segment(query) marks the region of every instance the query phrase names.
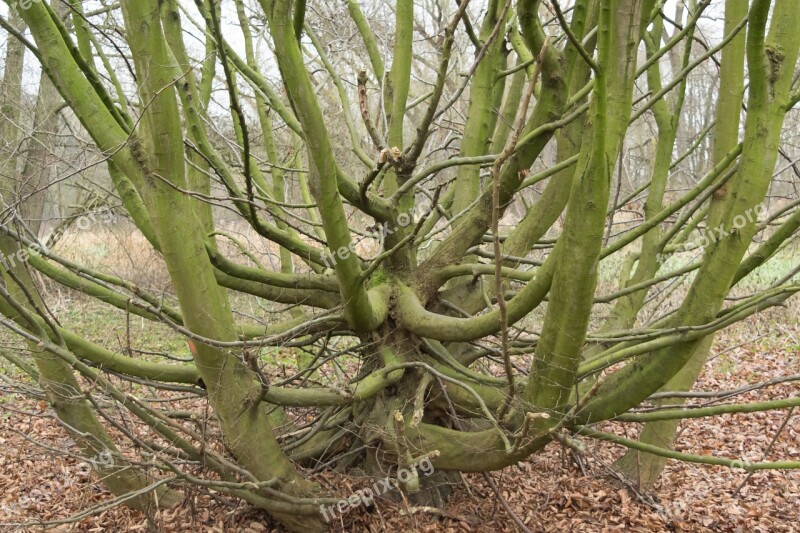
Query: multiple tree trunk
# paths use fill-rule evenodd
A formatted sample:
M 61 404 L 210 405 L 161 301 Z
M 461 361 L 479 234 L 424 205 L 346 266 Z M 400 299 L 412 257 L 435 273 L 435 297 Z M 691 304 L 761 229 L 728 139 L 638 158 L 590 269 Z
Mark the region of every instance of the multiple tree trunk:
M 122 459 L 81 386 L 80 376 L 144 423 L 164 443 L 151 466 L 186 482 L 196 482 L 174 460 L 203 465 L 218 478 L 207 485 L 262 507 L 293 531 L 324 529 L 320 506 L 337 501 L 310 480 L 303 466 L 332 463 L 377 475 L 429 459 L 436 471 L 491 471 L 519 462 L 554 440 L 581 433 L 631 446 L 617 466 L 643 483 L 654 483 L 664 466 L 684 411 L 672 409 L 645 424 L 638 444 L 588 427 L 610 419 L 639 420 L 633 411 L 655 393 L 689 391 L 698 377 L 716 331 L 787 299 L 800 289 L 793 272 L 777 284 L 726 307 L 732 288 L 791 239 L 800 223 L 796 202 L 769 217 L 777 230 L 755 217 L 770 189 L 786 114 L 800 98 L 794 77 L 800 43 L 800 12 L 791 0 L 726 0 L 724 38 L 716 47 L 698 53 L 696 26 L 711 2 L 693 2 L 672 34 L 664 30 L 670 20 L 657 0 L 576 0 L 569 10 L 555 2 L 490 0 L 480 23 L 473 26 L 470 2 L 442 3 L 430 21 L 413 0 L 399 0 L 394 7 L 394 36 L 386 50 L 358 2 L 347 1 L 348 15 L 359 38 L 357 60 L 372 72 L 358 75 L 358 92 L 342 82 L 356 75 L 333 62 L 304 0 L 196 1 L 193 10 L 177 0 L 126 0 L 102 14 L 124 26 L 111 38 L 76 1 L 34 2 L 2 21 L 8 35 L 2 99 L 4 232 L 0 244 L 4 258 L 25 253 L 25 260 L 3 267 L 2 323 L 27 341 L 35 374 L 58 416 L 87 457 L 110 452 L 116 460 L 98 467 L 103 482 L 117 495 L 136 493 L 130 503 L 149 511 L 178 499 L 148 472 Z M 125 212 L 163 260 L 179 307 L 171 309 L 143 287 L 68 261 L 38 245 L 49 151 L 63 101 L 107 160 L 110 178 Z M 158 363 L 112 352 L 53 323 L 30 270 L 122 310 L 173 326 L 190 343 L 193 364 Z M 667 201 L 690 73 L 720 50 L 720 84 L 709 171 L 675 200 Z M 223 454 L 183 425 L 167 424 L 158 406 L 130 398 L 117 386 L 119 377 L 188 386 L 207 397 L 226 448 Z M 624 203 L 614 185 L 632 123 L 653 118 L 655 146 L 641 224 L 611 236 L 615 214 Z M 223 203 L 279 252 L 280 268 L 268 270 L 245 248 L 255 267 L 237 263 L 222 248 L 213 203 Z M 238 324 L 231 302 L 232 291 L 295 306 L 285 323 Z M 19 160 L 24 49 L 43 68 L 29 148 Z M 316 358 L 298 357 L 295 379 L 269 384 L 261 349 L 289 343 L 318 350 Z M 659 319 L 643 316 L 654 287 L 697 271 L 680 303 Z M 335 337 L 356 339 L 360 371 L 335 383 L 317 377 L 337 361 L 328 342 Z M 541 196 L 506 236 L 497 232 L 504 214 L 533 184 L 546 180 Z M 598 295 L 598 272 L 613 255 L 627 255 L 617 293 Z M 669 272 L 662 260 L 706 234 L 698 263 Z M 357 246 L 369 226 L 380 228 L 380 253 L 367 261 Z M 105 51 L 112 40 L 136 86 L 120 81 Z M 436 59 L 423 61 L 416 39 L 434 25 Z M 229 43 L 228 9 L 235 7 L 245 54 Z M 231 139 L 220 142 L 218 108 L 228 109 Z M 446 156 L 448 139 L 464 112 L 457 153 Z M 195 59 L 186 45 L 187 33 L 204 41 L 204 55 Z M 541 174 L 529 172 L 553 145 L 555 161 Z M 264 22 L 273 56 L 265 60 L 258 32 Z M 291 417 L 297 408 L 312 408 L 313 422 L 304 424 Z M 331 115 L 341 113 L 348 134 L 336 134 Z M 403 490 L 428 489 L 418 472 Z M 800 466 L 782 462 L 744 465 L 749 469 Z M 593 321 L 607 302 L 613 304 L 598 328 Z M 705 415 L 749 409 L 753 406 L 725 406 Z M 329 78 L 336 112 L 324 102 Z M 481 362 L 493 359 L 503 371 L 491 372 Z M 458 49 L 468 35 L 475 55 Z M 342 157 L 341 143 L 351 143 L 352 157 Z M 739 114 L 747 94 L 741 143 Z

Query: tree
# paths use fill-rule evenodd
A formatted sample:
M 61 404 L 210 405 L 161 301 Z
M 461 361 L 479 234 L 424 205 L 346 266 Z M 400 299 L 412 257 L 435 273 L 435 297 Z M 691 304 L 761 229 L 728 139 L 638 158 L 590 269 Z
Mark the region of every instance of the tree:
M 723 39 L 707 44 L 696 29 L 712 2 L 703 0 L 678 9 L 675 23 L 656 0 L 577 0 L 569 7 L 537 0 L 426 3 L 398 0 L 388 22 L 349 0 L 346 9 L 280 0 L 246 2 L 129 0 L 89 13 L 78 1 L 10 3 L 30 30 L 30 40 L 14 20 L 0 20 L 19 56 L 24 45 L 101 153 L 125 213 L 163 259 L 177 306 L 130 281 L 71 262 L 43 246 L 25 223 L 32 216 L 8 197 L 2 242 L 4 286 L 0 291 L 0 322 L 27 341 L 37 377 L 56 413 L 86 455 L 114 458 L 96 464 L 108 489 L 146 511 L 178 499 L 166 482 L 201 484 L 264 508 L 291 530 L 322 530 L 326 508 L 338 501 L 310 479 L 304 465 L 335 465 L 375 475 L 394 469 L 411 472 L 400 488 L 433 499 L 436 486 L 419 472 L 422 460 L 443 476 L 448 472 L 492 471 L 517 463 L 551 443 L 585 437 L 614 441 L 632 449 L 619 468 L 651 484 L 667 457 L 753 469 L 800 467 L 793 461 L 754 463 L 671 451 L 676 425 L 682 418 L 798 406 L 796 398 L 758 404 L 727 404 L 703 409 L 657 408 L 648 413 L 632 412 L 656 394 L 663 398 L 692 388 L 716 332 L 787 299 L 799 290 L 795 269 L 771 286 L 727 304 L 734 287 L 794 237 L 800 223 L 797 201 L 770 211 L 764 204 L 773 179 L 785 117 L 800 98 L 795 81 L 800 14 L 790 0 L 727 1 Z M 31 271 L 145 320 L 166 324 L 188 342 L 194 362 L 175 364 L 115 353 L 60 326 L 50 315 Z M 225 448 L 220 452 L 213 435 L 170 420 L 164 408 L 122 390 L 125 379 L 206 397 Z M 715 60 L 721 63 L 715 125 L 677 154 L 691 73 Z M 269 270 L 240 242 L 240 257 L 230 257 L 215 205 L 224 207 L 279 251 L 280 267 Z M 651 130 L 652 160 L 646 181 L 624 198 L 621 194 L 626 142 L 638 141 Z M 288 321 L 240 322 L 233 310 L 235 294 L 294 306 Z M 686 157 L 702 149 L 705 135 L 713 136 L 713 158 L 687 191 L 672 200 L 668 186 Z M 289 346 L 314 357 L 297 357 L 291 378 L 273 379 L 264 355 L 273 346 Z M 148 426 L 154 439 L 141 441 L 105 412 L 91 394 L 101 395 Z M 661 285 L 692 277 L 678 304 L 653 313 L 648 298 Z M 618 291 L 599 295 L 598 275 L 609 259 L 624 256 Z M 97 415 L 127 436 L 143 456 L 139 463 L 124 460 Z M 638 442 L 596 428 L 606 420 L 647 423 Z M 643 218 L 615 233 L 624 206 L 645 193 Z M 331 35 L 339 25 L 355 29 L 359 45 L 337 49 L 318 34 Z M 345 355 L 332 348 L 334 339 L 347 339 L 359 366 L 354 373 L 338 370 Z M 703 250 L 699 260 L 672 270 L 665 257 L 691 249 Z M 505 235 L 499 228 L 514 203 L 525 205 L 523 218 Z M 387 46 L 374 30 L 381 22 L 395 29 Z M 537 202 L 528 207 L 529 189 L 544 183 Z M 738 119 L 748 81 L 742 139 Z M 238 26 L 222 16 L 235 6 Z M 380 247 L 372 258 L 360 240 Z M 204 475 L 189 474 L 189 466 L 202 466 Z

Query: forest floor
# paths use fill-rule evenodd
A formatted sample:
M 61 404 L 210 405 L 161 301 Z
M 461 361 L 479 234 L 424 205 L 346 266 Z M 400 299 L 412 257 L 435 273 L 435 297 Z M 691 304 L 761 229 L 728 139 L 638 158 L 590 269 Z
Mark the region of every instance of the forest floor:
M 532 531 L 800 531 L 800 472 L 762 471 L 749 477 L 744 471 L 671 461 L 655 490 L 643 492 L 617 478 L 610 466 L 623 449 L 594 441 L 586 441 L 586 454 L 579 459 L 556 443 L 521 464 L 490 475 L 501 495 L 497 496 L 483 475 L 465 475 L 444 509 L 417 507 L 397 499 L 379 498 L 371 509 L 360 507 L 338 517 L 332 526 L 335 531 L 483 532 L 519 531 L 505 505 Z M 244 532 L 277 531 L 263 512 L 218 494 L 203 492 L 188 494 L 183 505 L 163 511 L 150 522 L 138 512 L 117 507 L 74 521 L 76 513 L 110 500 L 110 495 L 93 482 L 82 459 L 59 452 L 70 447 L 68 436 L 54 421 L 45 403 L 13 394 L 0 395 L 0 531 L 44 531 L 43 523 L 50 523 L 53 531 L 155 531 Z M 783 311 L 764 313 L 719 335 L 697 389 L 718 390 L 730 389 L 800 372 L 800 325 Z M 800 459 L 800 412 L 773 411 L 754 414 L 690 420 L 683 424 L 676 448 L 682 451 L 750 460 Z M 794 382 L 755 390 L 737 398 L 739 402 L 791 397 L 800 394 L 800 384 Z M 336 485 L 323 475 L 318 480 L 344 497 L 370 484 L 365 479 L 337 477 Z M 628 426 L 630 436 L 637 430 Z

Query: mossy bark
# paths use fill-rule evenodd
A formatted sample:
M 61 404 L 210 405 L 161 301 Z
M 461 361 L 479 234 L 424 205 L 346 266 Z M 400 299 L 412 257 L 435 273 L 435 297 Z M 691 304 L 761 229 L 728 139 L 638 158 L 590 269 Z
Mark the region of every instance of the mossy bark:
M 178 109 L 170 58 L 163 33 L 158 2 L 137 0 L 122 3 L 134 62 L 141 79 L 140 94 L 142 101 L 150 103 L 142 118 L 140 142 L 134 155 L 145 176 L 141 194 L 150 212 L 166 265 L 180 304 L 185 327 L 215 341 L 236 341 L 237 335 L 227 295 L 216 281 L 213 268 L 205 248 L 205 236 L 200 218 L 194 215 L 194 202 L 158 178 L 165 178 L 182 189 L 187 186 L 180 116 Z M 295 469 L 276 441 L 268 406 L 262 402 L 260 381 L 241 356 L 202 342 L 193 342 L 193 354 L 199 371 L 208 389 L 209 402 L 215 410 L 228 447 L 240 463 L 260 480 L 279 478 L 281 490 L 296 496 L 314 495 L 318 490 L 316 485 L 305 480 Z M 288 527 L 297 530 L 314 530 L 322 528 L 319 517 L 280 513 L 273 514 Z
M 800 39 L 795 29 L 800 22 L 800 14 L 790 2 L 780 1 L 776 4 L 768 37 L 766 31 L 770 2 L 757 1 L 751 6 L 747 40 L 747 57 L 751 75 L 748 112 L 745 125 L 745 132 L 739 171 L 732 177 L 731 188 L 738 193 L 729 197 L 723 211 L 721 231 L 725 236 L 708 247 L 705 259 L 682 305 L 666 323 L 667 327 L 677 325 L 698 325 L 711 322 L 718 314 L 730 289 L 741 261 L 757 230 L 755 219 L 746 217 L 763 201 L 768 189 L 777 156 L 778 142 L 788 101 L 793 69 L 786 67 L 796 63 Z M 703 339 L 697 339 L 686 342 L 678 341 L 672 345 L 638 357 L 603 381 L 583 410 L 582 420 L 589 421 L 606 419 L 622 413 L 644 400 L 653 392 L 667 384 L 690 360 Z M 626 383 L 636 383 L 635 387 L 625 386 Z
M 723 50 L 720 77 L 720 96 L 717 104 L 715 133 L 713 151 L 713 163 L 717 165 L 738 142 L 740 110 L 744 91 L 744 64 L 746 41 L 743 31 Z M 666 457 L 630 449 L 615 465 L 617 469 L 643 486 L 650 486 L 656 483 L 667 462 Z M 687 362 L 664 386 L 662 390 L 681 392 L 690 390 L 698 378 L 708 357 L 714 338 L 713 333 L 695 345 Z M 730 190 L 742 190 L 736 187 L 738 180 L 729 180 L 713 195 L 707 220 L 707 230 L 713 234 L 715 229 L 722 225 L 731 226 L 730 212 L 731 202 Z M 638 440 L 645 444 L 672 450 L 680 420 L 665 420 L 645 423 Z M 778 95 L 778 100 L 770 102 L 769 93 L 775 98 L 774 85 L 778 80 L 771 77 L 767 94 L 757 91 L 751 95 L 750 112 L 764 117 L 770 130 L 780 132 L 783 120 L 769 109 L 781 105 L 780 100 L 787 98 L 786 94 Z M 761 182 L 769 182 L 777 150 L 775 139 L 762 138 L 764 143 L 754 143 L 745 147 L 744 157 L 748 158 L 751 149 L 764 159 L 763 167 L 755 170 Z M 747 3 L 728 0 L 725 7 L 725 34 L 731 32 L 747 14 Z M 764 45 L 756 40 L 757 36 L 746 44 L 752 55 L 767 53 L 768 48 L 758 50 Z M 758 201 L 758 192 L 754 191 L 751 202 Z M 682 403 L 682 399 L 670 399 L 671 403 Z M 770 32 L 769 40 L 780 38 Z M 750 122 L 751 133 L 755 125 Z M 750 135 L 750 139 L 755 141 L 757 137 Z M 708 252 L 715 245 L 710 244 Z

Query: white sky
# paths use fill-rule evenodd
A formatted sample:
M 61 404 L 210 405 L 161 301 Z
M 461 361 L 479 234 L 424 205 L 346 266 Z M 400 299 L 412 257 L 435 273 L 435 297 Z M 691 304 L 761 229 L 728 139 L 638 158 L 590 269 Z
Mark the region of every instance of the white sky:
M 711 6 L 706 11 L 700 26 L 700 31 L 709 43 L 717 43 L 722 37 L 722 19 L 724 11 L 724 0 L 713 0 Z M 244 46 L 235 11 L 231 2 L 224 2 L 222 22 L 225 37 L 240 55 L 244 55 Z M 184 29 L 188 34 L 185 40 L 191 56 L 199 59 L 203 54 L 203 37 L 184 16 L 183 25 Z M 25 89 L 29 94 L 35 94 L 38 88 L 39 68 L 30 53 L 26 54 Z M 261 62 L 269 73 L 269 65 L 273 63 L 267 45 L 262 41 L 256 43 L 258 56 L 265 59 Z M 201 20 L 192 0 L 180 0 L 182 4 L 192 15 L 195 20 Z M 670 18 L 674 15 L 677 2 L 684 2 L 688 0 L 667 0 L 664 11 Z M 103 6 L 99 0 L 89 0 L 84 3 L 84 10 L 88 13 Z M 115 60 L 115 72 L 124 82 L 128 81 L 123 63 Z M 486 0 L 473 0 L 470 10 L 477 14 L 485 8 Z M 7 17 L 9 9 L 5 2 L 0 2 L 0 15 Z M 0 50 L 0 66 L 4 57 L 5 39 Z M 369 11 L 368 6 L 371 2 L 383 0 L 362 1 L 365 11 Z M 454 9 L 454 3 L 445 0 L 448 9 Z M 121 15 L 117 12 L 116 18 L 121 21 Z M 562 2 L 566 7 L 569 3 L 565 0 Z M 109 3 L 113 0 L 105 0 Z M 116 69 L 118 63 L 120 69 Z

